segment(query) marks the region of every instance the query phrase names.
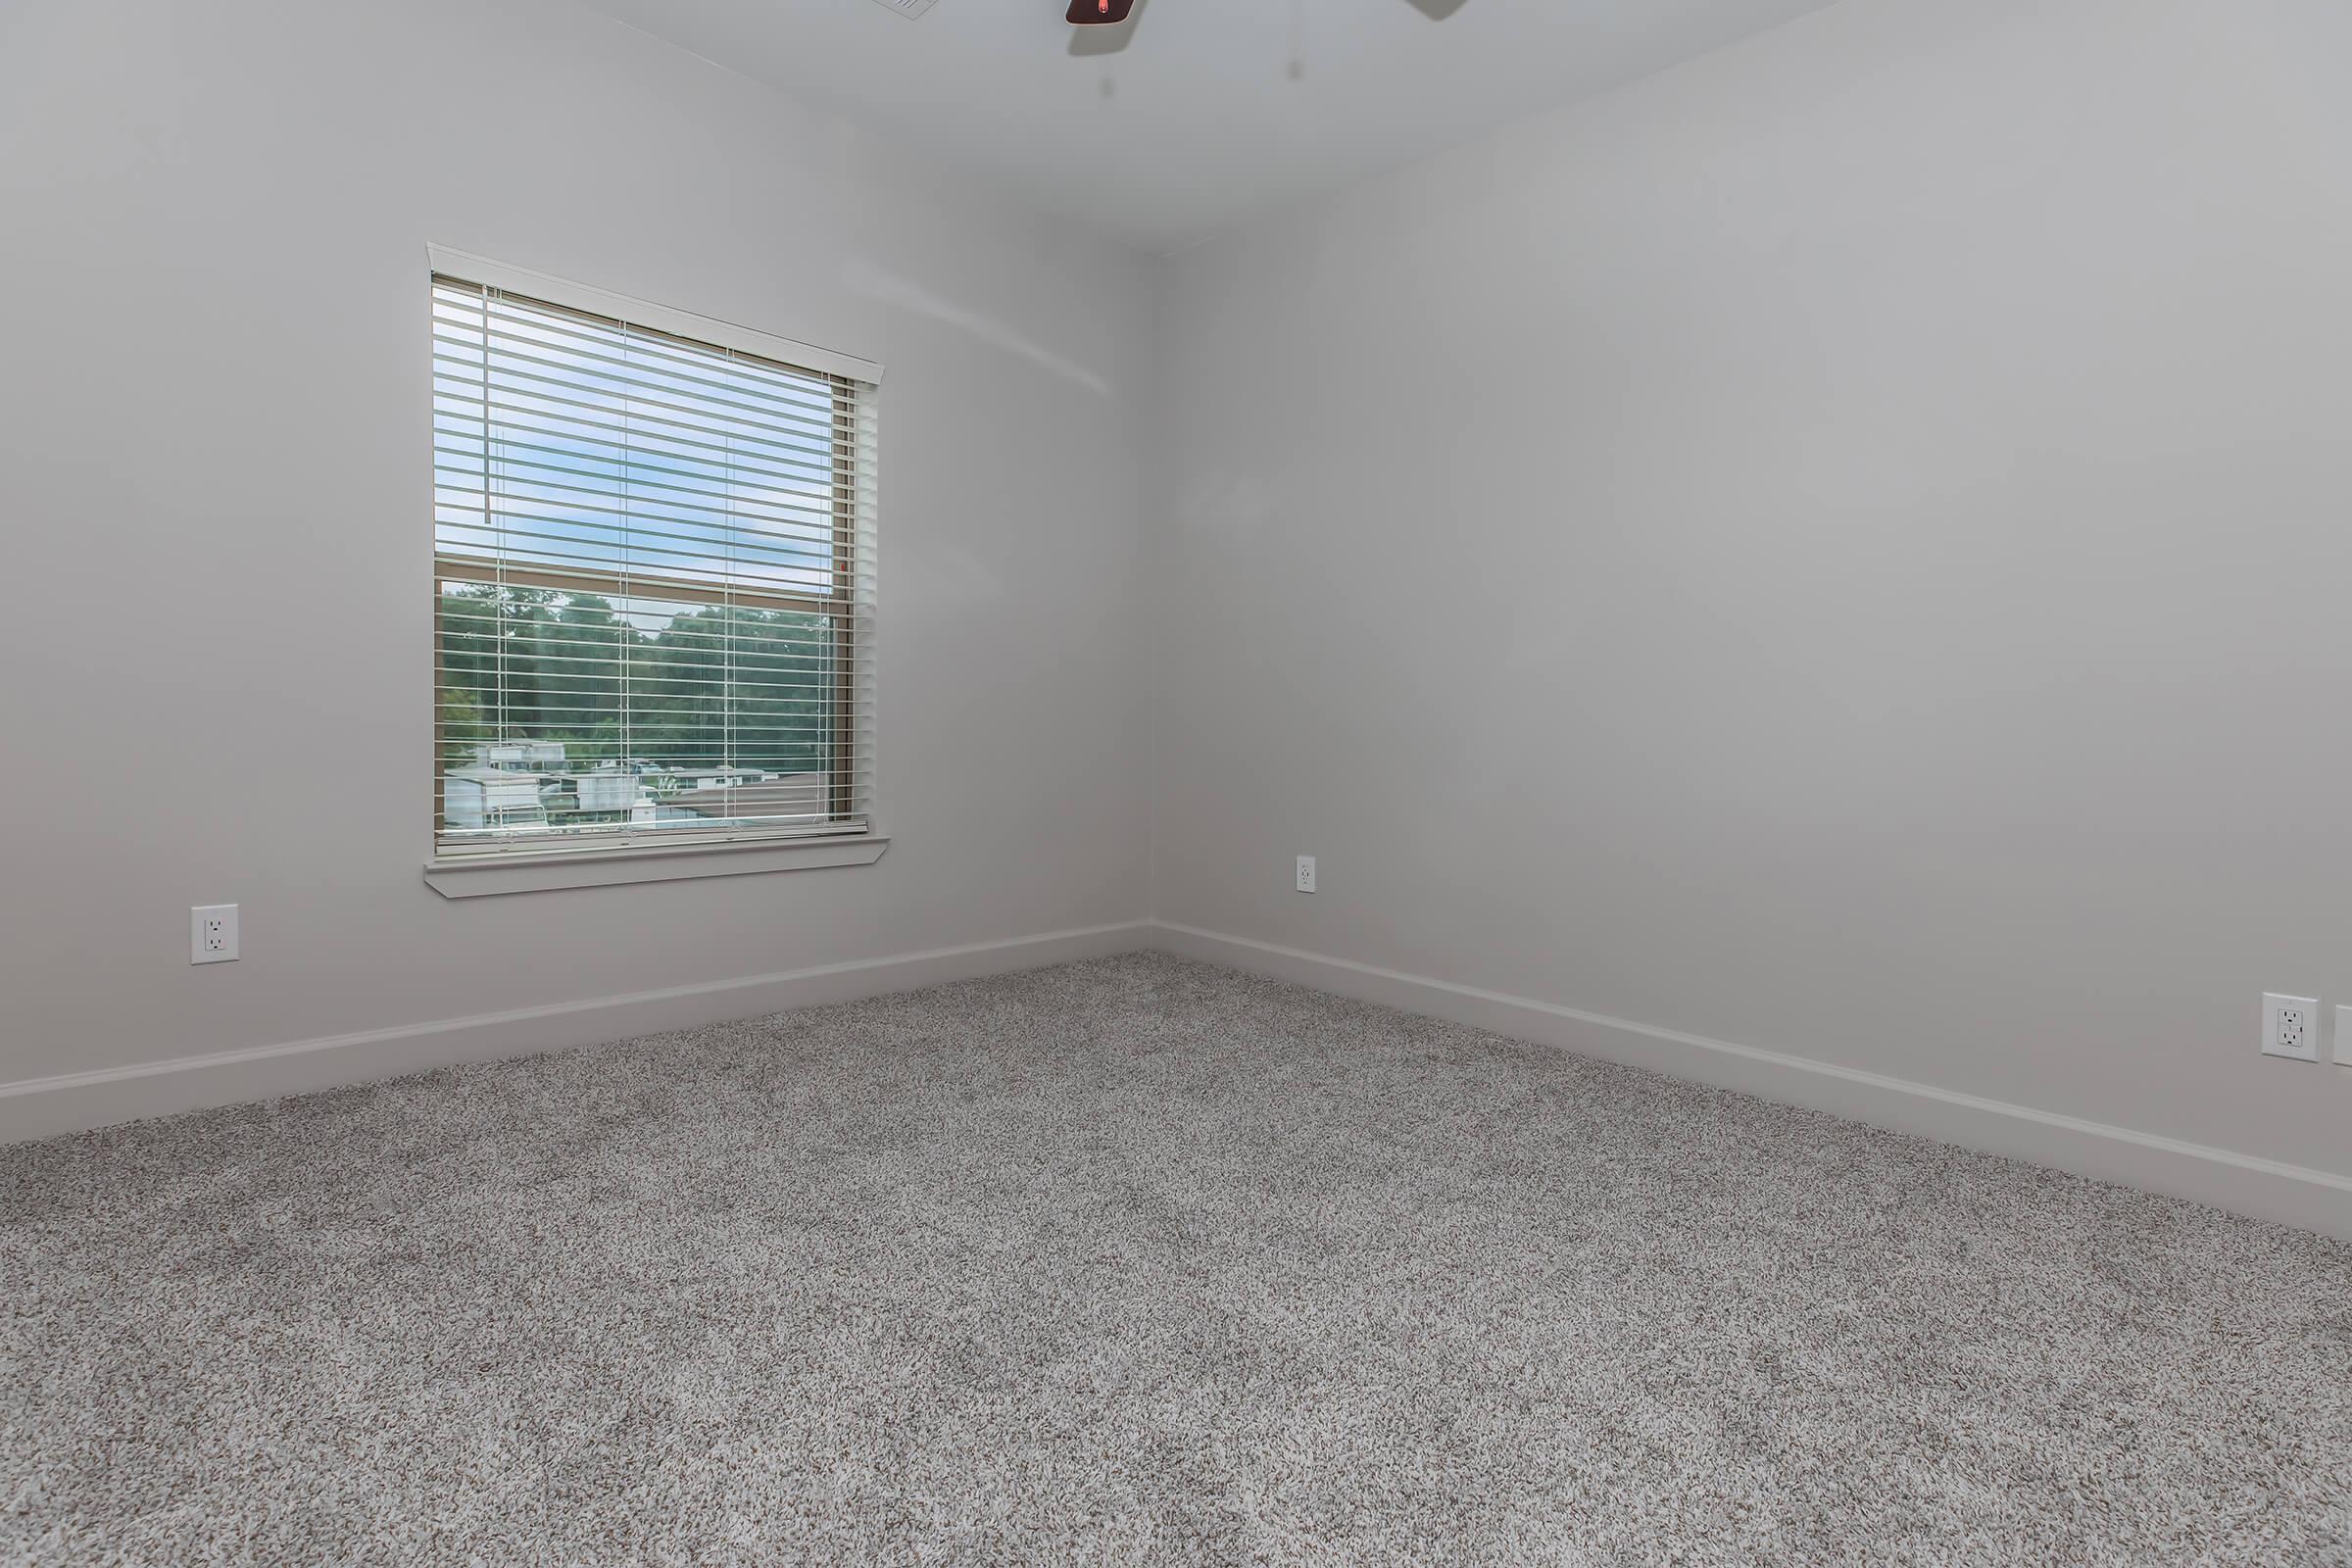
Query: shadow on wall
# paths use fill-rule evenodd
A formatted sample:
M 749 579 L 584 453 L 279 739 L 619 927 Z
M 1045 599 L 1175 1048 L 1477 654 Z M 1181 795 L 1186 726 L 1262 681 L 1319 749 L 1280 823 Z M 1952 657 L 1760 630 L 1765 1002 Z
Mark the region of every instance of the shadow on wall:
M 1106 401 L 1114 401 L 1117 394 L 1104 376 L 1042 347 L 1006 324 L 941 298 L 910 281 L 866 263 L 851 263 L 845 273 L 845 283 L 860 296 L 956 329 L 992 347 L 1014 354 Z

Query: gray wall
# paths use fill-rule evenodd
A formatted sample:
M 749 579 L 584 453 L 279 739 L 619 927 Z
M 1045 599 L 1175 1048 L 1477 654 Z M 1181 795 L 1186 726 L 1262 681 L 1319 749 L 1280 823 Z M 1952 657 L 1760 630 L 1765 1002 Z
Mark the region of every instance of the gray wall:
M 1854 0 L 1758 39 L 1173 259 L 1161 307 L 1163 529 L 1155 535 L 1155 909 L 1160 918 L 2328 1170 L 2352 1173 L 2352 1072 L 2257 1056 L 2257 996 L 2270 988 L 2352 1002 L 2351 641 L 2337 608 L 2352 577 L 2352 34 L 2338 6 L 2292 0 Z M 1320 894 L 1291 892 L 1294 854 L 1320 857 Z
M 304 0 L 9 0 L 0 13 L 0 482 L 8 604 L 0 618 L 6 815 L 0 839 L 0 1083 L 1118 921 L 1146 913 L 1147 856 L 1139 395 L 1150 350 L 1149 279 L 1122 249 L 1010 211 L 734 75 L 563 4 L 449 0 L 349 5 Z M 447 903 L 424 887 L 429 777 L 428 239 L 885 361 L 880 767 L 892 851 L 870 867 Z M 199 970 L 186 964 L 189 905 L 241 903 L 244 959 Z
M 2333 0 L 1862 0 L 1155 266 L 991 199 L 716 69 L 552 1 L 18 0 L 0 12 L 0 513 L 9 565 L 0 688 L 0 1084 L 1117 922 L 1144 914 L 2329 1170 L 2352 1173 L 2352 1073 L 2257 1057 L 2254 999 L 2267 987 L 2352 1001 L 2345 637 L 2331 613 L 2352 566 L 2352 16 Z M 430 239 L 886 360 L 880 765 L 893 851 L 871 867 L 446 903 L 423 887 L 429 708 L 423 245 Z M 241 902 L 246 958 L 191 970 L 185 908 Z M 1322 858 L 1318 897 L 1288 891 L 1299 852 Z

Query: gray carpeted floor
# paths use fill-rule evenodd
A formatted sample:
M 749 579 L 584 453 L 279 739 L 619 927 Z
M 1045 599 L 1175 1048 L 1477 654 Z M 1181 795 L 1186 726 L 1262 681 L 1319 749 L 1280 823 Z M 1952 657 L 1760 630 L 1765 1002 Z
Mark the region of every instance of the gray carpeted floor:
M 78 1564 L 1459 1563 L 2352 1563 L 2352 1249 L 2304 1235 L 1161 956 L 1141 956 L 0 1150 L 0 1561 Z

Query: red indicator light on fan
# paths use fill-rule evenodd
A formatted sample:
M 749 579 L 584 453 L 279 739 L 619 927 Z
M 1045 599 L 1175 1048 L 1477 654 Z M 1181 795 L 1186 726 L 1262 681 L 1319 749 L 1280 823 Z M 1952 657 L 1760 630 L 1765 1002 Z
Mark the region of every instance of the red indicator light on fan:
M 1065 20 L 1073 25 L 1116 24 L 1127 21 L 1133 9 L 1134 0 L 1070 0 Z

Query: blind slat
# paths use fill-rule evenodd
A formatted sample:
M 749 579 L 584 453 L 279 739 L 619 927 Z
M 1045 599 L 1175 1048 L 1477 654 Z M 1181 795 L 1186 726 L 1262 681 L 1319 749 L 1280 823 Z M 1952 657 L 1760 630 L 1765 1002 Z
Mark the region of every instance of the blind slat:
M 772 423 L 826 422 L 833 415 L 828 385 L 813 381 L 792 389 L 795 395 L 785 396 L 775 383 L 763 384 L 747 362 L 720 361 L 729 372 L 723 376 L 705 373 L 710 368 L 662 354 L 643 339 L 623 338 L 616 347 L 580 333 L 546 334 L 507 330 L 510 318 L 494 312 L 487 345 L 478 326 L 435 333 L 435 341 L 461 360 L 478 362 L 487 354 L 490 360 L 515 366 L 529 365 L 564 379 L 610 392 L 641 385 L 677 398 L 696 411 L 743 410 Z
M 836 515 L 838 504 L 792 507 L 748 498 L 685 510 L 662 497 L 620 493 L 620 487 L 595 487 L 566 484 L 536 477 L 539 467 L 527 465 L 523 472 L 487 473 L 436 464 L 435 473 L 469 482 L 462 484 L 437 482 L 437 489 L 452 497 L 482 497 L 495 492 L 508 507 L 526 503 L 601 514 L 616 513 L 683 525 L 725 529 L 728 533 L 756 537 L 790 537 L 772 524 L 785 523 L 808 530 L 818 516 Z M 447 504 L 479 509 L 479 502 L 451 500 Z M 569 499 L 587 496 L 604 498 L 599 501 Z
M 638 396 L 587 382 L 535 373 L 523 368 L 529 362 L 493 351 L 487 367 L 436 353 L 436 375 L 453 397 L 469 390 L 478 397 L 494 390 L 533 401 L 586 409 L 612 409 L 632 424 L 687 430 L 705 435 L 717 434 L 789 455 L 794 461 L 820 456 L 829 433 L 840 426 L 813 422 L 806 427 L 793 422 L 733 417 L 705 404 Z

